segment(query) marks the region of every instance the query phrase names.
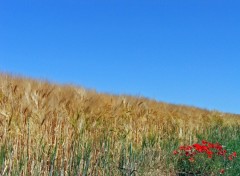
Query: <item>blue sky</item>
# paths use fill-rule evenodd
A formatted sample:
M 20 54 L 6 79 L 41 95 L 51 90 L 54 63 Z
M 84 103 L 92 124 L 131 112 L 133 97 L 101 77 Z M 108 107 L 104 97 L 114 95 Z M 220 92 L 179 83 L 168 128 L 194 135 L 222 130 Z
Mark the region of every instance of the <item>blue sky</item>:
M 240 18 L 240 1 L 222 0 L 141 0 L 62 0 L 10 0 L 2 1 L 0 3 L 0 71 L 36 78 L 46 79 L 58 83 L 71 83 L 102 92 L 143 96 L 170 103 L 190 105 L 210 109 L 214 109 L 225 112 L 240 113 Z

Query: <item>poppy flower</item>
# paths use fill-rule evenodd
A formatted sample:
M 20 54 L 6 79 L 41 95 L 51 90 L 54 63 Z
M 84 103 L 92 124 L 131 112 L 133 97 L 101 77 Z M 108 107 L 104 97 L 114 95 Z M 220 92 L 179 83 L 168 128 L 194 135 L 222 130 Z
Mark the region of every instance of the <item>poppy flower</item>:
M 191 163 L 195 161 L 193 157 L 192 157 L 188 159 Z
M 179 152 L 176 150 L 174 150 L 173 153 L 175 155 L 177 155 Z
M 232 155 L 233 157 L 237 157 L 237 153 L 235 152 L 233 152 Z
M 225 170 L 223 169 L 221 169 L 220 172 L 220 174 L 224 174 Z

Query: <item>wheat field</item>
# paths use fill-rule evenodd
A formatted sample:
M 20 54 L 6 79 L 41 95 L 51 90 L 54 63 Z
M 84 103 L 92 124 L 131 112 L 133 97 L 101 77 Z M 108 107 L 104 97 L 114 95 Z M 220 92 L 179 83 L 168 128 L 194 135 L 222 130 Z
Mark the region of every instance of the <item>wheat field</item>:
M 179 144 L 186 142 L 197 141 L 196 134 L 202 134 L 206 129 L 214 124 L 220 127 L 235 125 L 239 125 L 240 121 L 239 115 L 227 114 L 215 111 L 210 111 L 186 106 L 169 104 L 152 100 L 142 97 L 135 97 L 124 95 L 114 95 L 98 93 L 93 90 L 88 90 L 77 86 L 67 85 L 59 85 L 43 81 L 37 80 L 5 74 L 0 74 L 0 81 L 0 175 L 120 175 L 170 175 L 173 173 L 171 165 L 168 161 L 166 151 L 163 147 L 176 147 L 172 144 L 167 142 L 177 140 Z

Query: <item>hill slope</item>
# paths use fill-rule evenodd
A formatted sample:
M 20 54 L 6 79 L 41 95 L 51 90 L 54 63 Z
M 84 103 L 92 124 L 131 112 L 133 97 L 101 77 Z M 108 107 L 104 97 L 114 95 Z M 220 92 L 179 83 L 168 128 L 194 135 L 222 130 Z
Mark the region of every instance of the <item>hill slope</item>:
M 96 151 L 101 150 L 101 140 L 106 137 L 112 142 L 112 146 L 116 147 L 116 153 L 120 153 L 123 139 L 127 143 L 132 143 L 133 147 L 137 148 L 142 145 L 146 138 L 151 138 L 151 136 L 163 136 L 172 133 L 180 139 L 190 137 L 191 133 L 200 132 L 213 123 L 224 125 L 235 124 L 239 124 L 240 120 L 239 115 L 227 114 L 190 107 L 173 105 L 155 101 L 140 97 L 120 96 L 102 94 L 76 87 L 67 85 L 57 85 L 42 81 L 38 81 L 29 79 L 2 74 L 0 78 L 0 132 L 1 146 L 12 146 L 13 152 L 11 156 L 18 162 L 24 156 L 28 158 L 25 170 L 21 171 L 23 173 L 31 172 L 33 162 L 40 164 L 39 173 L 45 174 L 49 171 L 53 170 L 53 165 L 56 169 L 63 163 L 65 172 L 69 166 L 61 159 L 69 160 L 73 155 L 72 151 L 76 141 L 81 140 L 84 145 L 89 142 L 94 144 Z M 52 156 L 50 151 L 54 152 L 56 148 L 57 153 L 55 157 L 56 163 L 51 163 L 49 157 Z M 44 165 L 41 160 L 36 161 L 40 156 L 47 161 Z M 94 165 L 94 160 L 90 160 L 90 164 Z M 44 151 L 41 150 L 44 145 L 45 147 Z M 89 174 L 90 170 L 85 172 Z M 106 171 L 101 172 L 106 173 Z

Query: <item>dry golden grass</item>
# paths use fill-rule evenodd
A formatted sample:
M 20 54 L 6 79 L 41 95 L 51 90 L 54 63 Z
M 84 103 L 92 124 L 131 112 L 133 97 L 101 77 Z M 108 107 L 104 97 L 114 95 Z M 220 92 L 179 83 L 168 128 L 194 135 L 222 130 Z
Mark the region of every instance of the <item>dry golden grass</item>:
M 106 134 L 115 144 L 116 148 L 121 145 L 119 140 L 123 137 L 135 145 L 141 144 L 144 136 L 155 134 L 168 135 L 171 131 L 177 135 L 180 139 L 185 136 L 191 136 L 191 133 L 203 130 L 214 121 L 223 125 L 239 123 L 240 119 L 238 115 L 220 113 L 191 107 L 174 105 L 158 102 L 141 97 L 121 96 L 110 95 L 97 93 L 91 90 L 86 90 L 82 88 L 68 85 L 59 85 L 51 84 L 45 81 L 37 81 L 30 79 L 1 74 L 0 79 L 0 144 L 9 143 L 13 144 L 13 153 L 12 157 L 18 161 L 21 155 L 19 152 L 26 152 L 29 161 L 34 161 L 38 156 L 37 150 L 41 150 L 40 146 L 44 144 L 49 148 L 58 144 L 57 153 L 57 161 L 61 164 L 63 158 L 67 159 L 71 157 L 70 155 L 71 145 L 77 136 L 81 135 L 83 141 L 96 141 Z M 30 170 L 31 163 L 28 167 Z M 39 161 L 41 165 L 45 165 Z M 48 154 L 46 152 L 46 159 Z

